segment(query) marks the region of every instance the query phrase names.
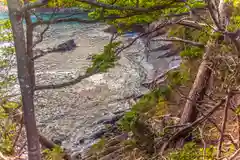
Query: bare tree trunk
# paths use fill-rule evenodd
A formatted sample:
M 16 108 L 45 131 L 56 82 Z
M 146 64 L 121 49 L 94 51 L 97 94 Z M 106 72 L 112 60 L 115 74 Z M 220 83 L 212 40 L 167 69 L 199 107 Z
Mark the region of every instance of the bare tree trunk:
M 31 77 L 31 86 L 33 89 L 35 86 L 35 71 L 34 67 L 33 52 L 33 28 L 32 23 L 31 16 L 29 12 L 30 11 L 25 11 L 24 16 L 25 14 L 26 26 L 26 38 L 27 42 L 26 46 L 27 50 L 27 54 L 29 58 L 29 73 Z M 28 2 L 28 0 L 24 0 L 24 3 L 27 4 Z M 33 90 L 34 93 L 34 88 Z
M 29 63 L 31 59 L 30 58 L 27 54 L 26 47 L 24 31 L 22 19 L 23 19 L 23 15 L 20 11 L 21 4 L 20 0 L 7 0 L 10 19 L 11 22 L 14 39 L 14 43 L 16 52 L 17 63 L 18 73 L 18 78 L 20 86 L 22 98 L 23 107 L 24 121 L 27 135 L 28 149 L 28 159 L 31 160 L 40 160 L 41 158 L 39 140 L 38 132 L 37 130 L 35 117 L 34 110 L 33 96 L 32 79 L 31 75 L 29 73 Z
M 215 40 L 215 42 L 211 42 L 211 40 L 209 40 L 205 53 L 203 57 L 203 60 L 199 67 L 198 72 L 193 85 L 188 96 L 188 99 L 186 103 L 180 120 L 180 124 L 185 124 L 190 123 L 196 120 L 197 116 L 196 103 L 204 98 L 205 93 L 207 89 L 208 85 L 211 75 L 212 72 L 209 66 L 212 63 L 207 58 L 211 55 L 212 49 L 218 42 L 218 40 Z M 231 15 L 230 10 L 226 8 L 232 5 L 228 4 L 225 0 L 220 0 L 218 8 L 219 12 L 219 14 L 220 15 L 215 15 L 213 14 L 218 14 L 217 12 L 211 12 L 211 8 L 209 8 L 212 19 L 215 19 L 216 26 L 219 26 L 218 30 L 225 30 L 226 26 L 228 25 Z M 177 147 L 178 146 L 182 146 L 184 142 L 184 138 L 183 138 L 178 141 Z M 211 0 L 209 0 L 208 4 L 212 4 Z
M 212 44 L 208 44 L 207 48 L 203 57 L 203 60 L 199 67 L 198 72 L 193 85 L 189 93 L 188 98 L 185 105 L 182 115 L 181 114 L 180 124 L 185 124 L 190 123 L 196 120 L 197 116 L 197 114 L 196 103 L 202 100 L 203 100 L 205 93 L 207 89 L 209 80 L 211 76 L 211 69 L 207 66 L 211 64 L 209 60 L 208 62 L 208 57 L 211 53 Z M 180 147 L 184 144 L 184 138 L 183 138 L 178 141 L 177 146 Z

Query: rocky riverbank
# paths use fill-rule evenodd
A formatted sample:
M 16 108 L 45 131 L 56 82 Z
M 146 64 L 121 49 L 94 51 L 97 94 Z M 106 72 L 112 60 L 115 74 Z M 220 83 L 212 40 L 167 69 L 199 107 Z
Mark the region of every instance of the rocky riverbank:
M 104 125 L 96 122 L 101 122 L 101 119 L 111 119 L 116 116 L 116 113 L 129 109 L 131 105 L 131 99 L 148 91 L 141 84 L 145 78 L 145 73 L 142 67 L 136 61 L 130 60 L 127 54 L 133 54 L 136 50 L 137 46 L 133 46 L 123 53 L 117 65 L 106 73 L 102 73 L 94 75 L 72 86 L 54 90 L 47 90 L 36 92 L 36 112 L 38 125 L 42 133 L 56 142 L 61 143 L 65 148 L 78 151 L 92 143 L 95 138 L 89 138 L 95 133 L 99 133 L 104 129 Z M 87 34 L 82 31 L 78 31 L 79 38 L 75 37 L 71 37 L 76 41 L 78 47 L 73 51 L 61 53 L 58 52 L 49 54 L 41 58 L 36 61 L 37 84 L 56 84 L 73 79 L 79 74 L 83 74 L 85 70 L 90 64 L 89 55 L 97 53 L 102 50 L 104 45 L 108 43 L 110 35 L 102 32 L 102 26 L 88 28 Z

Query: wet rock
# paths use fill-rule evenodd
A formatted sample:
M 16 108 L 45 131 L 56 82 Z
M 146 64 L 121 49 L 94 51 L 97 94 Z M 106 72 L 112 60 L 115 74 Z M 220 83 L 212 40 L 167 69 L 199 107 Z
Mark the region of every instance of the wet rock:
M 123 111 L 121 112 L 115 112 L 118 113 L 112 116 L 110 116 L 104 117 L 96 122 L 96 124 L 116 124 L 114 123 L 123 117 L 125 112 Z
M 56 45 L 58 46 L 52 49 L 54 50 L 51 51 L 47 51 L 50 52 L 63 52 L 72 50 L 77 47 L 77 46 L 74 40 L 73 39 L 69 39 L 71 40 L 68 40 L 58 45 Z

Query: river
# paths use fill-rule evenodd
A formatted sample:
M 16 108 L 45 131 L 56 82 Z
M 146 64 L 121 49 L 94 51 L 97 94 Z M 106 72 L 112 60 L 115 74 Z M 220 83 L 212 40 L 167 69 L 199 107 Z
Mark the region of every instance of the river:
M 115 116 L 117 112 L 125 111 L 131 107 L 132 103 L 130 97 L 134 97 L 148 92 L 148 89 L 142 86 L 142 83 L 152 75 L 155 69 L 153 65 L 157 64 L 157 70 L 165 71 L 170 68 L 178 66 L 180 62 L 175 63 L 171 63 L 171 58 L 154 59 L 150 64 L 146 58 L 144 45 L 139 40 L 121 54 L 121 57 L 116 66 L 105 73 L 100 73 L 92 76 L 74 85 L 59 89 L 49 90 L 37 91 L 35 95 L 35 110 L 38 127 L 41 133 L 50 139 L 61 144 L 65 148 L 69 150 L 73 153 L 78 152 L 87 147 L 96 140 L 91 136 L 97 132 L 101 132 L 105 128 L 104 124 L 96 123 L 104 119 L 110 119 Z M 102 51 L 104 46 L 109 42 L 111 35 L 102 31 L 107 26 L 104 24 L 61 23 L 52 25 L 46 33 L 44 37 L 44 41 L 36 47 L 42 49 L 52 47 L 60 43 L 69 39 L 74 39 L 78 47 L 72 51 L 61 53 L 58 52 L 46 55 L 36 60 L 35 64 L 36 76 L 36 85 L 45 84 L 55 84 L 69 81 L 75 78 L 80 74 L 84 74 L 87 68 L 91 63 L 88 57 Z M 7 14 L 0 14 L 0 19 L 7 19 Z M 39 27 L 35 32 L 39 34 L 44 28 Z M 16 85 L 14 92 L 19 92 L 18 85 Z M 43 18 L 48 19 L 50 15 L 44 15 Z M 85 13 L 82 17 L 87 18 Z M 62 14 L 56 16 L 64 16 Z M 120 38 L 123 40 L 126 38 Z

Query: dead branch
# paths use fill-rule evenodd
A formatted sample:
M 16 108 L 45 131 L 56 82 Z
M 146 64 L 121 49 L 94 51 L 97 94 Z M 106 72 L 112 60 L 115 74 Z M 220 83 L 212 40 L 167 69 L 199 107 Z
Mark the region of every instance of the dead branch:
M 26 12 L 25 11 L 40 7 L 45 6 L 43 5 L 47 5 L 48 1 L 49 0 L 39 0 L 37 1 L 32 3 L 28 3 L 23 6 L 20 11 L 22 12 Z
M 206 3 L 207 1 L 207 7 L 210 14 L 210 16 L 212 19 L 212 20 L 217 28 L 219 29 L 217 30 L 222 30 L 222 29 L 221 25 L 220 25 L 218 20 L 214 12 L 214 10 L 211 0 L 207 0 Z
M 240 116 L 238 114 L 237 117 L 237 123 L 238 127 L 237 125 L 238 129 L 238 146 L 240 149 Z
M 43 37 L 46 32 L 49 28 L 50 26 L 50 24 L 51 23 L 47 24 L 46 28 L 40 33 L 39 39 L 35 42 L 33 43 L 32 48 L 32 49 L 38 44 L 43 41 Z M 50 22 L 52 20 L 56 12 L 56 8 L 55 8 L 50 18 Z M 34 16 L 38 17 L 38 21 L 38 22 L 42 22 L 42 19 L 39 19 L 40 18 L 36 15 Z M 33 25 L 32 23 L 31 25 Z M 33 58 L 34 60 L 34 57 Z
M 180 21 L 176 24 L 182 25 L 188 27 L 194 28 L 200 30 L 204 29 L 202 28 L 208 25 L 201 23 L 197 23 L 194 21 L 187 20 L 183 20 L 181 21 Z
M 96 69 L 96 70 L 90 73 L 85 73 L 84 75 L 80 75 L 76 78 L 73 80 L 66 82 L 58 84 L 54 84 L 44 85 L 35 86 L 34 90 L 36 91 L 37 90 L 53 89 L 57 89 L 73 85 L 78 83 L 84 79 L 89 77 L 97 73 L 98 73 L 98 69 Z M 112 41 L 116 39 L 118 35 L 117 34 L 113 34 L 111 38 L 109 43 L 110 43 L 114 42 Z M 42 52 L 44 53 L 42 54 L 37 57 L 34 58 L 37 58 L 46 54 L 47 53 Z
M 50 52 L 43 51 L 39 49 L 37 50 L 32 51 L 35 52 L 39 52 L 41 53 L 37 55 L 32 58 L 32 60 L 35 60 L 43 56 L 44 56 Z
M 21 117 L 20 123 L 20 127 L 16 137 L 13 144 L 13 147 L 14 149 L 17 143 L 17 141 L 18 141 L 22 131 L 23 125 L 23 117 Z
M 200 131 L 201 140 L 203 144 L 203 150 L 204 148 L 203 153 L 203 160 L 205 159 L 206 151 L 207 146 L 206 142 L 204 138 L 204 133 L 203 132 L 205 125 L 205 123 L 202 128 L 198 127 L 199 133 Z
M 155 32 L 167 26 L 169 26 L 175 24 L 176 24 L 181 21 L 187 18 L 182 18 L 182 19 L 175 21 L 166 21 L 160 24 L 152 30 L 145 33 L 141 34 L 137 37 L 135 38 L 129 43 L 125 46 L 126 45 L 124 45 L 117 49 L 116 53 L 117 55 L 123 51 L 124 50 L 128 48 L 134 44 L 137 40 L 148 35 L 150 35 L 150 34 Z
M 34 90 L 38 90 L 53 89 L 57 89 L 62 88 L 68 86 L 70 86 L 76 84 L 80 82 L 84 79 L 89 77 L 95 74 L 97 72 L 93 72 L 91 73 L 87 73 L 84 75 L 80 75 L 76 78 L 73 80 L 59 84 L 55 84 L 43 85 L 35 86 Z
M 48 25 L 47 26 L 40 34 L 39 39 L 35 42 L 34 43 L 32 47 L 32 49 L 38 44 L 42 42 L 43 40 L 43 36 L 49 28 L 50 26 L 50 24 Z M 35 59 L 34 56 L 33 59 Z
M 240 153 L 240 149 L 236 150 L 228 159 L 229 160 L 234 160 L 239 153 Z
M 99 21 L 100 20 L 88 20 L 79 18 L 75 18 L 71 17 L 73 18 L 58 18 L 50 20 L 40 21 L 38 21 L 32 24 L 33 27 L 35 27 L 39 25 L 41 25 L 48 24 L 46 25 L 59 23 L 66 22 L 72 22 L 87 23 L 95 23 Z
M 223 99 L 210 110 L 206 115 L 199 118 L 195 121 L 189 125 L 183 128 L 178 131 L 161 147 L 160 154 L 164 154 L 163 153 L 167 147 L 171 142 L 176 140 L 180 138 L 180 137 L 184 135 L 190 130 L 206 120 L 209 117 L 227 100 Z
M 222 135 L 229 140 L 229 142 L 230 140 L 233 145 L 234 145 L 235 149 L 239 148 L 238 147 L 238 144 L 236 143 L 235 142 L 233 137 L 231 136 L 233 135 L 227 134 Z M 220 134 L 221 132 L 221 130 L 219 126 L 209 117 L 207 117 L 207 119 L 210 123 L 214 125 L 214 126 Z M 200 111 L 198 111 L 202 114 L 200 115 L 206 116 Z
M 225 104 L 223 117 L 221 129 L 220 136 L 219 144 L 218 145 L 217 158 L 220 158 L 221 156 L 222 143 L 223 143 L 225 128 L 226 128 L 227 118 L 229 103 L 230 98 L 232 97 L 232 93 L 230 92 L 229 92 L 226 98 L 226 100 Z
M 205 45 L 201 43 L 192 41 L 190 40 L 183 39 L 176 37 L 165 38 L 157 37 L 158 38 L 154 38 L 154 39 L 150 41 L 169 41 L 176 42 L 180 42 L 188 44 L 199 47 L 204 48 Z

